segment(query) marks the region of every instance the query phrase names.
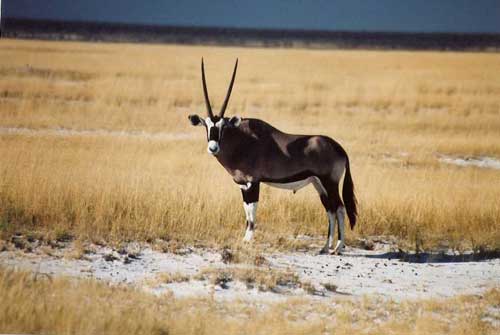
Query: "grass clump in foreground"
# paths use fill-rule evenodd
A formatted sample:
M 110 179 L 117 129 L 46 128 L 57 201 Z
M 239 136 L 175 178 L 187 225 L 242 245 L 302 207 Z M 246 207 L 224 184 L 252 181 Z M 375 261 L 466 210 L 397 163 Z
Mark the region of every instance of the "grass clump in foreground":
M 217 285 L 225 288 L 229 282 L 236 281 L 241 281 L 250 289 L 256 288 L 261 291 L 269 291 L 278 292 L 284 288 L 288 288 L 292 289 L 304 287 L 308 284 L 300 281 L 298 276 L 295 272 L 291 271 L 278 270 L 254 267 L 250 268 L 241 267 L 239 268 L 217 269 L 210 269 L 199 273 L 192 279 L 200 280 L 204 280 L 208 279 L 213 285 Z
M 237 333 L 260 334 L 350 334 L 362 331 L 367 334 L 471 334 L 495 334 L 499 331 L 497 310 L 500 303 L 500 291 L 492 290 L 481 296 L 469 296 L 443 300 L 396 302 L 377 299 L 333 300 L 323 302 L 304 299 L 290 299 L 283 303 L 219 302 L 209 299 L 174 300 L 171 295 L 156 297 L 125 286 L 111 286 L 101 282 L 60 278 L 52 278 L 24 272 L 17 272 L 0 268 L 0 332 L 7 333 L 95 334 L 233 334 Z

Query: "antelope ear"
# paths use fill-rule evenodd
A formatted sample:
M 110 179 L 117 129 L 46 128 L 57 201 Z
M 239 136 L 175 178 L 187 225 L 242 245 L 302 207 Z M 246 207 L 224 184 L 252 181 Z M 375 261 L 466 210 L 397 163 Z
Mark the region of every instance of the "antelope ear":
M 203 124 L 203 120 L 197 115 L 189 115 L 188 117 L 190 121 L 193 126 L 202 126 Z
M 230 118 L 229 123 L 232 127 L 239 127 L 241 123 L 242 120 L 241 117 L 237 116 L 234 116 Z

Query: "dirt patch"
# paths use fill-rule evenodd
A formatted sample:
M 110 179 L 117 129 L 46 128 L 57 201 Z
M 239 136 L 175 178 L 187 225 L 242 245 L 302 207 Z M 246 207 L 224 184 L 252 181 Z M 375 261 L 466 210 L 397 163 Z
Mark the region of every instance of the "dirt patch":
M 92 278 L 113 283 L 123 283 L 157 294 L 172 294 L 177 298 L 211 296 L 219 300 L 238 299 L 264 301 L 282 300 L 292 296 L 312 296 L 321 299 L 335 296 L 350 297 L 360 297 L 365 295 L 385 297 L 396 300 L 442 297 L 449 297 L 465 294 L 479 294 L 487 289 L 500 286 L 500 259 L 484 257 L 480 259 L 454 256 L 446 253 L 427 255 L 426 259 L 418 258 L 419 262 L 413 262 L 415 256 L 391 251 L 389 247 L 379 243 L 367 250 L 348 247 L 342 255 L 318 255 L 314 252 L 272 252 L 259 255 L 265 265 L 228 262 L 224 257 L 230 251 L 199 248 L 187 248 L 185 253 L 162 252 L 147 244 L 131 243 L 124 247 L 114 249 L 106 246 L 90 245 L 83 247 L 72 242 L 47 251 L 47 247 L 35 245 L 28 249 L 10 245 L 0 252 L 0 266 L 30 270 L 50 276 L 63 276 Z
M 443 163 L 455 165 L 463 167 L 476 167 L 493 169 L 500 170 L 500 159 L 493 157 L 486 156 L 476 157 L 455 157 L 443 155 L 439 157 L 439 161 Z

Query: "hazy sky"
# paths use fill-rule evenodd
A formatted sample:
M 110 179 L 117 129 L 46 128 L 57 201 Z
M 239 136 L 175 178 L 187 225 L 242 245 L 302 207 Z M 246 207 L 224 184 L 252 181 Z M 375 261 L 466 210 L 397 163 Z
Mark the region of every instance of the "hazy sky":
M 491 32 L 500 33 L 500 0 L 315 0 L 285 0 L 281 1 L 265 0 L 242 1 L 226 0 L 207 0 L 203 1 L 187 0 L 0 0 L 2 4 L 2 17 L 16 17 L 67 20 L 119 22 L 153 24 L 265 28 L 378 31 L 451 32 Z

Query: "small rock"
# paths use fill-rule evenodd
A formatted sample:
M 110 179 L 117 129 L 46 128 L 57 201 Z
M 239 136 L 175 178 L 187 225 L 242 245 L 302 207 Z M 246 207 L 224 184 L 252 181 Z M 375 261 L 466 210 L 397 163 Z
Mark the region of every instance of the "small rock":
M 140 258 L 139 257 L 138 254 L 132 253 L 128 253 L 127 256 L 128 258 L 136 260 Z
M 384 278 L 383 283 L 387 283 L 391 284 L 394 282 L 390 279 L 385 279 Z
M 375 246 L 373 242 L 368 240 L 361 240 L 360 247 L 366 250 L 374 250 Z
M 122 247 L 123 248 L 120 248 L 117 250 L 118 254 L 123 255 L 124 255 L 128 253 L 126 249 Z
M 12 244 L 18 249 L 25 249 L 26 247 L 26 243 L 22 237 L 23 236 L 13 236 L 11 239 Z
M 234 255 L 230 249 L 226 248 L 224 248 L 221 254 L 221 258 L 223 263 L 227 264 L 233 262 L 234 260 Z
M 228 283 L 232 281 L 233 279 L 231 275 L 231 274 L 223 272 L 219 274 L 218 275 L 215 279 L 214 283 L 215 285 L 219 285 L 222 289 L 227 289 L 229 288 Z
M 112 254 L 105 254 L 107 255 L 103 255 L 104 260 L 109 262 L 113 261 L 118 260 L 118 258 Z
M 259 266 L 261 266 L 268 263 L 264 256 L 258 255 L 257 255 L 254 260 L 254 265 Z

